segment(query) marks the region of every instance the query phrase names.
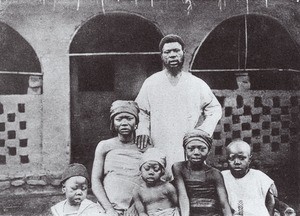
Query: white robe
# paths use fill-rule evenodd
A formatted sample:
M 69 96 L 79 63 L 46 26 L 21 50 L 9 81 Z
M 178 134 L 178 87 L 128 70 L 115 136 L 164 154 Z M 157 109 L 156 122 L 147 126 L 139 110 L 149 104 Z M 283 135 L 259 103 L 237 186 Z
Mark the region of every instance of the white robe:
M 230 170 L 221 171 L 223 176 L 226 189 L 228 194 L 228 198 L 230 206 L 234 209 L 237 214 L 238 211 L 238 203 L 241 199 L 243 202 L 243 216 L 269 216 L 268 210 L 265 205 L 266 196 L 272 184 L 274 183 L 272 179 L 262 172 L 258 170 L 250 169 L 248 173 L 242 178 L 236 178 L 231 174 Z
M 154 145 L 165 153 L 167 157 L 167 168 L 169 172 L 173 163 L 184 160 L 184 150 L 182 146 L 184 134 L 191 129 L 198 128 L 212 135 L 218 122 L 222 115 L 222 110 L 219 103 L 209 87 L 204 81 L 189 73 L 183 72 L 177 84 L 174 87 L 170 82 L 165 71 L 161 71 L 154 74 L 146 79 L 136 99 L 141 111 L 139 116 L 140 120 L 136 134 L 137 135 L 145 134 L 150 136 Z

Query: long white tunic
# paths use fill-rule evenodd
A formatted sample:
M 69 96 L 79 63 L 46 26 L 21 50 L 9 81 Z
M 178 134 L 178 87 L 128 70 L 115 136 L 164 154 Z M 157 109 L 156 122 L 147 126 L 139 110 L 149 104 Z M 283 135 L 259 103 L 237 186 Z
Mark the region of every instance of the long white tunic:
M 177 84 L 174 87 L 170 82 L 165 71 L 161 71 L 154 74 L 146 79 L 136 99 L 141 111 L 139 116 L 140 120 L 136 134 L 138 135 L 145 134 L 150 136 L 153 142 L 154 146 L 162 150 L 167 155 L 167 169 L 169 169 L 173 163 L 184 160 L 184 150 L 182 146 L 183 137 L 186 132 L 197 127 L 211 135 L 215 129 L 216 125 L 221 117 L 222 113 L 221 107 L 219 103 L 209 87 L 204 81 L 187 72 L 183 72 Z
M 235 178 L 229 170 L 223 171 L 222 172 L 226 189 L 228 194 L 228 198 L 230 206 L 236 211 L 234 215 L 238 214 L 239 210 L 239 201 L 242 200 L 243 204 L 243 216 L 269 216 L 268 210 L 265 205 L 266 196 L 272 184 L 274 183 L 272 179 L 262 172 L 258 170 L 250 169 L 248 173 L 242 178 Z

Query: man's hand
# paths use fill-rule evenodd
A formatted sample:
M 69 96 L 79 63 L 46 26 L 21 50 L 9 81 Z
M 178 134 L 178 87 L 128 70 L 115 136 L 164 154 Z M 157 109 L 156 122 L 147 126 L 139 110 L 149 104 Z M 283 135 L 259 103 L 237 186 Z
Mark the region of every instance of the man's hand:
M 147 135 L 139 135 L 135 137 L 135 141 L 134 141 L 136 145 L 137 145 L 140 150 L 141 148 L 141 150 L 145 148 L 149 145 L 151 145 L 151 141 L 149 136 Z

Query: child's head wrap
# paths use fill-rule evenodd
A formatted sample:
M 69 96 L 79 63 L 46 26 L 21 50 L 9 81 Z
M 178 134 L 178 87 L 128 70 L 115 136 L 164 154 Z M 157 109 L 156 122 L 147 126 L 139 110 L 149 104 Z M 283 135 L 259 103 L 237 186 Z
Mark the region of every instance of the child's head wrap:
M 136 119 L 136 124 L 138 124 L 139 120 L 139 115 L 138 117 L 139 109 L 138 105 L 135 101 L 117 100 L 112 103 L 110 110 L 110 119 L 111 121 L 110 128 L 113 132 L 114 129 L 113 122 L 114 117 L 118 114 L 123 113 L 128 113 L 133 115 Z
M 69 164 L 67 168 L 64 171 L 62 175 L 61 181 L 60 183 L 62 184 L 68 179 L 75 176 L 81 176 L 86 178 L 89 183 L 90 181 L 89 176 L 86 167 L 84 165 L 77 163 L 72 163 L 74 164 Z
M 186 133 L 183 139 L 183 145 L 184 149 L 186 148 L 187 144 L 191 142 L 192 141 L 197 140 L 202 142 L 207 145 L 209 151 L 211 149 L 212 145 L 212 139 L 206 135 L 205 134 L 204 132 L 198 129 L 196 129 L 192 131 Z
M 143 155 L 141 160 L 140 169 L 146 162 L 150 161 L 154 161 L 159 163 L 162 167 L 164 170 L 166 167 L 166 158 L 165 154 L 164 154 L 156 148 L 148 148 Z

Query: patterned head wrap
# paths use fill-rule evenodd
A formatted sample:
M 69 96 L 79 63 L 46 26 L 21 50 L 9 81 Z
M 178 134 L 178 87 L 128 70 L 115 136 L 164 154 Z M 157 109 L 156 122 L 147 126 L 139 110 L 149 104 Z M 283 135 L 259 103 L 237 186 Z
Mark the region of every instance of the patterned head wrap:
M 138 117 L 139 109 L 138 105 L 135 101 L 117 100 L 112 103 L 110 110 L 110 119 L 111 121 L 110 128 L 113 132 L 114 129 L 113 124 L 113 120 L 116 115 L 122 113 L 128 113 L 133 115 L 136 119 L 136 124 L 138 124 L 139 120 L 139 115 Z
M 164 154 L 156 148 L 148 148 L 143 155 L 141 160 L 140 169 L 146 162 L 150 161 L 154 161 L 159 163 L 162 167 L 162 168 L 166 168 L 166 158 L 165 154 Z
M 187 144 L 191 142 L 192 141 L 197 140 L 202 142 L 207 145 L 208 149 L 210 150 L 212 146 L 212 139 L 203 133 L 201 130 L 196 129 L 194 130 L 186 133 L 183 139 L 183 145 L 184 149 L 186 148 Z

